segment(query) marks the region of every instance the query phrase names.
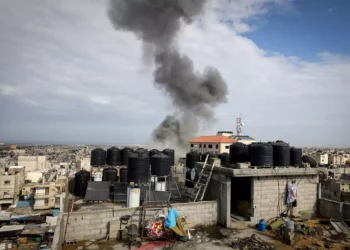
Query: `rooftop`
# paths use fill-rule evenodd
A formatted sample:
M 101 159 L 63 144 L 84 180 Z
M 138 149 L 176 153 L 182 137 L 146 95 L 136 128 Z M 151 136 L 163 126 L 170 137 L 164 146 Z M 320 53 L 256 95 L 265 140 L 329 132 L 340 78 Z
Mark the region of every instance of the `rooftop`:
M 234 143 L 238 141 L 233 139 L 232 139 L 226 136 L 202 136 L 195 138 L 189 141 L 192 143 Z

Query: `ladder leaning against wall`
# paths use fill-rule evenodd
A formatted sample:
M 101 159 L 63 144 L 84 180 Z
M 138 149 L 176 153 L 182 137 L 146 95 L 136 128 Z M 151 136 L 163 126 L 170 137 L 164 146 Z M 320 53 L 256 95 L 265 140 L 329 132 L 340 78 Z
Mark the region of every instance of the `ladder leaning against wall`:
M 215 165 L 215 161 L 214 160 L 210 168 L 210 169 L 207 169 L 207 163 L 209 156 L 208 154 L 206 157 L 206 159 L 203 165 L 197 181 L 193 189 L 188 201 L 191 202 L 202 201 L 204 197 L 206 190 L 211 178 L 213 169 Z M 208 172 L 207 170 L 208 170 L 210 171 Z

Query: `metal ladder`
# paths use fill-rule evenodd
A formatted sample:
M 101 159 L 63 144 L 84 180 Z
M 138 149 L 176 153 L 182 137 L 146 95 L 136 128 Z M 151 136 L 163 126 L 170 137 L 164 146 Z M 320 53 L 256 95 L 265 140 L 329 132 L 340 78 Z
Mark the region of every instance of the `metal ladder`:
M 204 163 L 200 173 L 197 181 L 190 196 L 188 201 L 191 202 L 202 201 L 204 197 L 206 190 L 211 178 L 212 173 L 215 163 L 215 161 L 213 161 L 213 163 L 210 169 L 210 170 L 209 174 L 204 173 L 205 169 L 206 169 L 206 165 L 209 155 L 207 155 Z

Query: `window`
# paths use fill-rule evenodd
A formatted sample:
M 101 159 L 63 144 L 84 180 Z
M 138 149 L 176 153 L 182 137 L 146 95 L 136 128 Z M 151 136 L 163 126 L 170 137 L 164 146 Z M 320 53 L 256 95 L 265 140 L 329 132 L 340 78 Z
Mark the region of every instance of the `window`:
M 206 148 L 206 144 L 204 144 L 203 147 Z
M 201 146 L 203 145 L 199 144 L 199 148 L 203 147 Z
M 10 181 L 9 180 L 5 180 L 4 183 L 5 184 L 10 184 Z
M 46 205 L 49 201 L 49 199 L 45 199 L 44 203 L 45 202 Z
M 218 144 L 216 144 L 216 149 L 218 149 Z
M 212 148 L 212 145 L 208 145 L 208 148 Z
M 193 143 L 192 145 L 191 143 L 191 147 L 194 147 Z
M 45 195 L 48 195 L 49 193 L 49 188 L 45 188 Z
M 225 149 L 229 149 L 229 146 L 225 146 Z

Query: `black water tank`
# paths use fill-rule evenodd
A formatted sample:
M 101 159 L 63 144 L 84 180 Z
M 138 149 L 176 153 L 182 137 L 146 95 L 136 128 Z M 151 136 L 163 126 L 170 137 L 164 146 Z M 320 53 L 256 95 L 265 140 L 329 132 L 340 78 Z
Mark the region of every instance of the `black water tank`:
M 228 166 L 229 164 L 229 154 L 227 153 L 221 153 L 223 154 L 219 154 L 218 158 L 220 159 L 222 167 L 223 166 Z
M 148 155 L 148 150 L 144 148 L 139 148 L 134 151 L 136 153 L 147 153 Z
M 127 179 L 128 169 L 126 168 L 122 168 L 120 169 L 119 178 L 121 183 L 127 183 Z
M 194 152 L 190 152 L 186 154 L 186 167 L 190 169 L 194 168 L 196 162 L 200 162 L 200 153 Z
M 171 159 L 168 155 L 161 153 L 151 156 L 153 157 L 150 159 L 151 167 L 151 174 L 157 176 L 168 176 L 170 172 L 170 165 Z
M 173 149 L 164 149 L 162 152 L 170 158 L 170 166 L 174 166 L 175 164 L 175 150 Z
M 130 148 L 126 147 L 122 149 L 121 152 L 121 165 L 127 166 L 128 164 L 128 162 L 129 154 L 134 151 Z
M 290 148 L 289 144 L 282 141 L 275 141 L 277 142 L 272 142 L 271 144 L 273 148 L 273 166 L 282 167 L 290 166 Z
M 302 164 L 302 149 L 300 148 L 291 147 L 290 150 L 290 160 L 291 166 L 301 166 Z
M 242 143 L 238 142 L 230 145 L 229 150 L 229 163 L 231 164 L 247 162 L 249 161 L 249 147 Z
M 97 148 L 91 151 L 91 160 L 90 165 L 93 166 L 102 166 L 106 164 L 106 151 L 101 148 Z
M 105 168 L 103 171 L 102 181 L 110 181 L 112 183 L 117 182 L 119 178 L 118 177 L 118 170 L 114 168 Z
M 258 142 L 260 143 L 254 143 L 249 145 L 249 154 L 250 158 L 251 166 L 273 166 L 273 148 L 271 144 L 269 143 L 262 143 Z
M 81 170 L 75 174 L 75 178 L 74 193 L 75 196 L 84 197 L 85 197 L 86 192 L 88 184 L 88 183 L 90 180 L 90 174 L 89 172 L 85 170 Z
M 160 153 L 162 152 L 156 149 L 153 149 L 148 152 L 150 158 L 150 160 L 152 156 L 156 154 Z
M 115 147 L 110 147 L 112 148 L 107 149 L 107 154 L 106 161 L 107 165 L 116 166 L 121 165 L 121 151 L 120 149 Z
M 150 177 L 150 163 L 149 157 L 147 153 L 133 153 L 129 155 L 128 170 L 128 182 L 141 183 L 146 183 L 149 181 Z

